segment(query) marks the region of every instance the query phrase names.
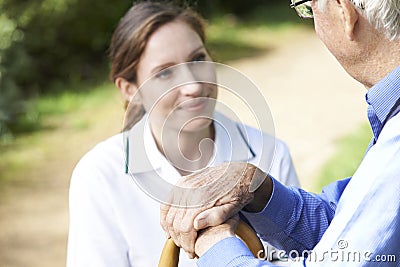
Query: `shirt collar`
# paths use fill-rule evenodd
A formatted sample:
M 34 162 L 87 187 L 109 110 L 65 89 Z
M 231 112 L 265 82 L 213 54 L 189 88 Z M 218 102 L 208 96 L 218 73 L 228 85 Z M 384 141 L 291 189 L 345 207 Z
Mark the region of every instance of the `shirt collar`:
M 134 173 L 142 173 L 156 170 L 162 167 L 166 160 L 164 156 L 159 151 L 150 129 L 148 121 L 148 114 L 146 114 L 138 123 L 125 133 L 124 137 L 127 166 L 127 172 Z M 213 160 L 208 164 L 214 166 L 227 161 L 246 161 L 250 160 L 256 156 L 248 141 L 248 134 L 244 126 L 229 119 L 220 113 L 215 112 L 214 116 L 215 134 L 215 148 Z
M 146 113 L 141 120 L 137 123 L 129 130 L 128 130 L 124 136 L 125 142 L 125 148 L 127 167 L 130 173 L 141 173 L 156 170 L 161 168 L 163 155 L 159 151 L 156 145 L 156 143 L 152 135 L 148 119 L 148 114 Z
M 214 121 L 216 136 L 215 135 L 216 150 L 214 153 L 215 159 L 212 165 L 216 165 L 224 162 L 233 161 L 246 161 L 250 160 L 256 156 L 254 149 L 251 148 L 250 143 L 248 139 L 249 134 L 243 124 L 238 123 L 230 119 L 219 112 L 215 112 L 214 117 Z
M 400 97 L 400 65 L 390 73 L 379 82 L 371 88 L 369 90 L 366 95 L 366 100 L 369 105 L 369 110 L 368 114 L 374 134 L 379 135 L 384 123 L 388 118 L 390 112 Z M 373 120 L 372 117 L 376 117 L 379 121 L 379 122 L 372 123 Z

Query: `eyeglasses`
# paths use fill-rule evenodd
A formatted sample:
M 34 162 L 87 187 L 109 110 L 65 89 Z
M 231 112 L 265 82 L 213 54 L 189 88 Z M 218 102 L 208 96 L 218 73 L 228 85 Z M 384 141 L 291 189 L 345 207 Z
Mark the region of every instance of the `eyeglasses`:
M 290 5 L 291 8 L 294 8 L 298 15 L 302 18 L 313 18 L 313 12 L 310 1 L 311 2 L 313 0 L 290 0 L 292 1 Z
M 303 18 L 312 18 L 314 17 L 312 8 L 310 2 L 313 0 L 291 0 L 291 2 L 290 7 L 295 9 L 295 10 L 300 17 Z M 354 1 L 350 0 L 358 9 L 363 10 L 364 10 L 365 6 L 363 2 L 364 1 L 361 1 L 356 4 L 355 5 Z

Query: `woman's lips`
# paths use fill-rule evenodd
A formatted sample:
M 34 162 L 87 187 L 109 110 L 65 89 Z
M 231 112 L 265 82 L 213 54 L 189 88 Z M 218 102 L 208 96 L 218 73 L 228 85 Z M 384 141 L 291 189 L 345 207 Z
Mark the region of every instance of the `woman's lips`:
M 181 103 L 179 106 L 179 108 L 187 111 L 191 111 L 192 112 L 201 110 L 205 108 L 210 100 L 208 97 L 200 97 L 202 98 L 197 98 L 189 100 L 186 101 Z

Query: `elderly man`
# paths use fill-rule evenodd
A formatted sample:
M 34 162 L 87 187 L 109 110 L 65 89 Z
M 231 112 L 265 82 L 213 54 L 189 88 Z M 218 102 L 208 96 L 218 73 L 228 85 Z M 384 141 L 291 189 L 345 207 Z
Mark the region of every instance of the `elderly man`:
M 316 33 L 348 73 L 367 88 L 368 116 L 373 134 L 373 139 L 363 160 L 353 177 L 335 182 L 326 187 L 320 195 L 309 193 L 299 189 L 284 186 L 268 175 L 264 175 L 251 164 L 231 163 L 225 177 L 239 180 L 234 188 L 221 192 L 221 196 L 213 204 L 193 209 L 178 208 L 165 205 L 161 207 L 161 224 L 169 236 L 192 256 L 199 255 L 198 266 L 265 266 L 271 263 L 254 258 L 244 244 L 232 234 L 238 220 L 231 219 L 240 210 L 262 239 L 287 252 L 288 257 L 299 256 L 302 260 L 295 259 L 296 264 L 307 266 L 315 265 L 322 266 L 340 265 L 347 266 L 369 265 L 373 262 L 399 267 L 400 256 L 400 136 L 400 87 L 400 0 L 293 0 L 292 5 L 300 16 L 314 19 Z M 200 174 L 181 181 L 181 185 L 190 185 L 196 177 L 196 185 L 207 184 L 207 177 Z M 213 190 L 224 190 L 224 187 L 215 186 Z M 254 183 L 258 186 L 256 190 L 252 190 Z

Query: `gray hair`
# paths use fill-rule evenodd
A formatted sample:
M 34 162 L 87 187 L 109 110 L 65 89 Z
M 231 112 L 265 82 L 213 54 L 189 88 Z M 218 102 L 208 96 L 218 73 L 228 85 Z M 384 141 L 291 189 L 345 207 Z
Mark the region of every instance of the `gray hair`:
M 378 31 L 382 32 L 391 40 L 400 39 L 400 0 L 350 0 L 358 9 L 360 13 L 369 21 L 371 25 L 375 27 Z M 319 8 L 323 10 L 328 0 L 319 1 Z

